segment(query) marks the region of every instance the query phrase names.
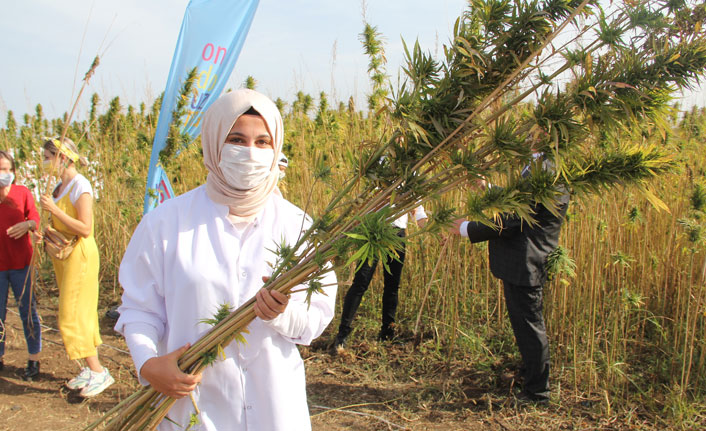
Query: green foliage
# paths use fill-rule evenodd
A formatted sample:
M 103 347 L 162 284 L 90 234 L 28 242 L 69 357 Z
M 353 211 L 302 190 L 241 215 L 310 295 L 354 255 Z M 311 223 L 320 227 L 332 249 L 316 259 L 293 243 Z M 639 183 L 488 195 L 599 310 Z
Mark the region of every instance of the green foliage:
M 434 211 L 429 215 L 428 228 L 431 232 L 438 232 L 447 227 L 450 226 L 456 216 L 456 208 L 446 205 L 442 200 L 436 200 L 433 205 Z
M 603 153 L 591 154 L 583 160 L 572 163 L 566 171 L 567 181 L 575 191 L 599 192 L 614 186 L 633 183 L 640 184 L 656 176 L 662 175 L 673 170 L 675 166 L 673 159 L 665 150 L 655 147 L 643 148 L 636 146 L 611 149 Z
M 525 142 L 527 136 L 518 129 L 519 124 L 514 118 L 499 118 L 491 126 L 490 124 L 486 132 L 487 138 L 486 143 L 499 157 L 514 160 L 518 158 L 526 158 L 530 156 L 530 149 Z
M 535 145 L 537 151 L 541 151 L 549 153 L 553 151 L 562 152 L 570 149 L 577 144 L 581 143 L 587 136 L 587 126 L 574 116 L 575 108 L 566 94 L 556 95 L 547 89 L 538 100 L 532 113 L 533 117 L 531 121 L 536 125 L 536 131 L 541 131 L 536 137 L 537 141 Z
M 325 291 L 323 290 L 323 286 L 319 279 L 313 279 L 309 281 L 306 291 L 306 302 L 309 307 L 311 303 L 311 299 L 314 294 L 319 294 L 326 295 Z
M 119 97 L 115 96 L 109 103 L 108 111 L 101 117 L 101 131 L 104 133 L 117 133 L 117 128 L 121 119 L 122 107 Z
M 372 86 L 372 91 L 368 98 L 368 106 L 370 111 L 375 111 L 383 105 L 388 93 L 385 87 L 387 76 L 385 70 L 386 60 L 383 40 L 381 35 L 376 26 L 365 23 L 364 29 L 360 36 L 360 40 L 363 45 L 364 51 L 369 59 L 368 72 Z
M 693 211 L 702 213 L 706 212 L 706 188 L 701 184 L 697 183 L 694 186 L 690 199 L 691 207 Z
M 562 275 L 562 274 L 569 278 L 573 278 L 575 275 L 576 263 L 569 255 L 567 250 L 563 246 L 559 246 L 548 255 L 545 267 L 547 272 L 548 280 L 550 281 Z
M 642 214 L 641 213 L 638 207 L 632 207 L 628 213 L 628 221 L 631 223 L 636 223 L 643 220 Z
M 313 107 L 313 100 L 311 96 L 302 92 L 303 91 L 298 91 L 296 95 L 296 99 L 292 105 L 292 109 L 293 113 L 294 113 L 306 116 Z
M 692 244 L 696 246 L 702 244 L 706 239 L 706 228 L 702 224 L 695 220 L 687 218 L 683 218 L 678 220 L 678 224 L 684 229 L 687 235 L 688 241 Z
M 322 90 L 319 97 L 319 104 L 318 109 L 315 120 L 316 125 L 320 127 L 325 127 L 329 125 L 332 118 L 329 111 L 328 99 L 326 95 Z
M 359 221 L 358 226 L 351 232 L 346 232 L 345 234 L 351 246 L 355 251 L 349 259 L 346 265 L 357 261 L 359 269 L 365 261 L 370 265 L 376 260 L 382 262 L 386 270 L 390 272 L 387 260 L 391 257 L 397 259 L 399 256 L 398 251 L 402 249 L 403 239 L 398 236 L 398 229 L 394 226 L 389 218 L 390 211 L 388 207 L 381 210 L 356 217 Z
M 187 428 L 186 426 L 186 431 L 190 431 L 195 426 L 199 425 L 200 421 L 198 413 L 193 413 L 190 415 L 190 419 Z
M 93 124 L 96 121 L 98 105 L 100 101 L 100 99 L 97 93 L 94 93 L 91 98 L 91 103 L 89 113 L 89 119 L 88 117 L 89 124 Z
M 612 265 L 617 265 L 624 268 L 629 268 L 636 259 L 622 251 L 617 251 L 611 255 Z
M 295 247 L 287 243 L 283 237 L 280 242 L 276 244 L 276 249 L 271 250 L 276 257 L 276 261 L 271 265 L 275 271 L 272 275 L 273 278 L 278 276 L 280 273 L 285 272 L 292 268 L 297 249 Z
M 213 365 L 211 364 L 215 363 L 218 358 L 218 353 L 216 349 L 214 347 L 214 349 L 207 351 L 201 353 L 202 363 L 206 366 Z
M 622 298 L 625 308 L 632 310 L 637 310 L 644 306 L 644 299 L 639 292 L 630 291 L 629 289 L 623 289 L 623 294 Z
M 185 123 L 184 117 L 187 113 L 189 104 L 192 98 L 197 77 L 197 68 L 195 67 L 188 72 L 177 97 L 175 107 L 172 113 L 172 120 L 169 126 L 165 147 L 160 151 L 159 158 L 161 164 L 166 168 L 170 163 L 173 157 L 181 150 L 187 147 L 192 141 L 190 135 L 181 131 Z
M 152 128 L 156 128 L 161 108 L 162 101 L 164 96 L 164 92 L 162 92 L 155 100 L 151 108 L 150 117 L 149 117 Z
M 212 326 L 215 326 L 231 314 L 234 309 L 233 306 L 227 303 L 225 303 L 220 305 L 218 309 L 213 318 L 202 319 L 198 322 L 208 324 Z
M 10 136 L 14 137 L 16 135 L 17 129 L 17 124 L 12 110 L 8 110 L 6 120 L 6 130 Z
M 255 90 L 257 85 L 257 81 L 253 77 L 249 75 L 245 80 L 243 84 L 244 87 L 251 90 Z

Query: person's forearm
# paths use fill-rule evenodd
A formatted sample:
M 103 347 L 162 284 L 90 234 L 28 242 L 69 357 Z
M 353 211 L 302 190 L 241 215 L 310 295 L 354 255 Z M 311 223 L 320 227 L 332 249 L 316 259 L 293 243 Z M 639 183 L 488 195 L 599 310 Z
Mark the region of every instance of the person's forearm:
M 80 236 L 85 238 L 89 236 L 91 232 L 91 227 L 90 225 L 72 217 L 68 215 L 62 210 L 59 209 L 51 215 L 56 218 L 60 221 L 73 233 Z
M 479 222 L 466 222 L 461 229 L 470 240 L 473 243 L 482 242 L 494 239 L 500 238 L 502 229 L 490 227 Z
M 293 295 L 284 313 L 270 321 L 265 323 L 280 334 L 289 338 L 297 344 L 308 345 L 321 334 L 332 319 L 334 314 L 337 283 L 335 273 L 329 269 L 331 264 L 327 264 L 327 272 L 320 281 L 323 286 L 324 293 L 315 293 L 311 298 L 311 302 L 307 303 L 302 292 Z
M 142 323 L 130 323 L 125 325 L 124 332 L 125 341 L 130 351 L 141 384 L 146 385 L 148 382 L 144 379 L 140 373 L 142 367 L 147 360 L 158 356 L 157 341 L 158 343 L 158 332 L 155 328 L 148 324 Z
M 287 307 L 284 312 L 280 314 L 272 320 L 265 320 L 266 324 L 282 335 L 289 338 L 296 339 L 300 337 L 304 332 L 308 323 L 307 309 L 306 304 L 301 304 L 296 302 L 292 302 Z

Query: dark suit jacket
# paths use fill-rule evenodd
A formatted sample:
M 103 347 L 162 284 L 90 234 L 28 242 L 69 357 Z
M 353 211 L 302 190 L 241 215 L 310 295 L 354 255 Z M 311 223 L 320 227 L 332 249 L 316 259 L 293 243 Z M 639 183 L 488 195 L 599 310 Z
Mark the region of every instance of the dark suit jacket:
M 502 214 L 501 221 L 502 228 L 495 229 L 477 222 L 469 222 L 467 230 L 469 239 L 473 242 L 489 241 L 489 251 L 490 269 L 494 276 L 509 283 L 522 286 L 541 286 L 547 280 L 546 265 L 546 258 L 557 246 L 561 227 L 569 202 L 569 194 L 565 189 L 559 200 L 558 210 L 559 217 L 555 216 L 540 203 L 533 206 L 536 223 L 533 227 L 512 214 Z

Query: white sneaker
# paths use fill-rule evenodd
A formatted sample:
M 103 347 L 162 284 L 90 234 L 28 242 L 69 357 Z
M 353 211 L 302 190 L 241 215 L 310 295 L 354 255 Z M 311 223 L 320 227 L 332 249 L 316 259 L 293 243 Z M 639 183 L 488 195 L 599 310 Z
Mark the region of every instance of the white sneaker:
M 108 387 L 113 384 L 115 380 L 110 374 L 107 368 L 103 367 L 103 372 L 98 373 L 90 371 L 90 379 L 88 385 L 83 388 L 80 393 L 81 397 L 89 398 L 97 395 L 104 391 Z
M 66 387 L 72 390 L 82 389 L 88 385 L 89 383 L 91 372 L 90 368 L 84 367 L 79 374 L 79 375 L 73 378 L 66 383 Z

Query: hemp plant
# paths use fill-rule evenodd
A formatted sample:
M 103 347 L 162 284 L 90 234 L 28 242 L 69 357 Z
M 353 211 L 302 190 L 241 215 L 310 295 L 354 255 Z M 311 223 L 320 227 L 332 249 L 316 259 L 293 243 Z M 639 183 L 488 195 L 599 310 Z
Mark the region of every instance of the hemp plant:
M 352 169 L 347 179 L 295 244 L 286 247 L 265 287 L 287 294 L 303 285 L 312 296 L 320 287 L 319 276 L 349 261 L 383 260 L 396 254 L 401 242 L 389 234 L 391 223 L 423 202 L 434 201 L 435 211 L 424 231 L 440 231 L 459 213 L 493 226 L 500 213 L 512 213 L 531 224 L 536 203 L 556 212 L 558 196 L 567 189 L 579 194 L 603 192 L 617 186 L 635 185 L 654 205 L 665 207 L 647 187 L 647 181 L 672 169 L 673 162 L 663 148 L 621 143 L 635 127 L 662 134 L 672 92 L 693 86 L 703 75 L 706 65 L 703 6 L 680 0 L 636 1 L 615 4 L 615 11 L 607 15 L 594 0 L 548 0 L 544 1 L 472 0 L 467 11 L 455 23 L 452 39 L 440 61 L 423 52 L 418 44 L 406 48 L 405 79 L 384 108 L 391 119 L 377 140 L 345 150 Z M 123 401 L 88 430 L 109 419 L 107 429 L 122 430 L 153 429 L 166 417 L 174 401 L 147 387 Z M 200 373 L 206 365 L 203 355 L 236 339 L 254 318 L 253 299 L 249 299 L 198 340 L 179 358 L 179 367 L 187 373 Z M 440 202 L 441 195 L 460 188 L 469 189 L 465 208 L 452 208 Z M 553 173 L 542 169 L 540 161 L 533 161 L 532 152 L 542 152 L 554 167 Z M 562 46 L 553 42 L 573 24 L 576 31 Z M 487 179 L 504 188 L 472 189 L 479 179 Z M 324 184 L 328 169 L 322 164 L 314 181 Z M 293 110 L 306 113 L 305 99 L 302 93 Z M 588 23 L 576 24 L 579 16 Z M 557 79 L 568 79 L 563 86 Z
M 178 95 L 175 107 L 172 113 L 172 120 L 169 127 L 165 146 L 159 154 L 159 160 L 162 166 L 166 168 L 180 150 L 187 147 L 192 141 L 191 136 L 187 133 L 181 131 L 189 103 L 195 90 L 194 86 L 197 78 L 197 68 L 193 67 L 188 73 L 183 83 Z
M 372 91 L 368 98 L 368 106 L 370 111 L 374 112 L 383 106 L 388 93 L 385 87 L 388 76 L 386 75 L 385 66 L 387 62 L 382 36 L 377 27 L 366 22 L 363 31 L 359 36 L 365 52 L 369 59 L 368 72 L 372 86 Z

